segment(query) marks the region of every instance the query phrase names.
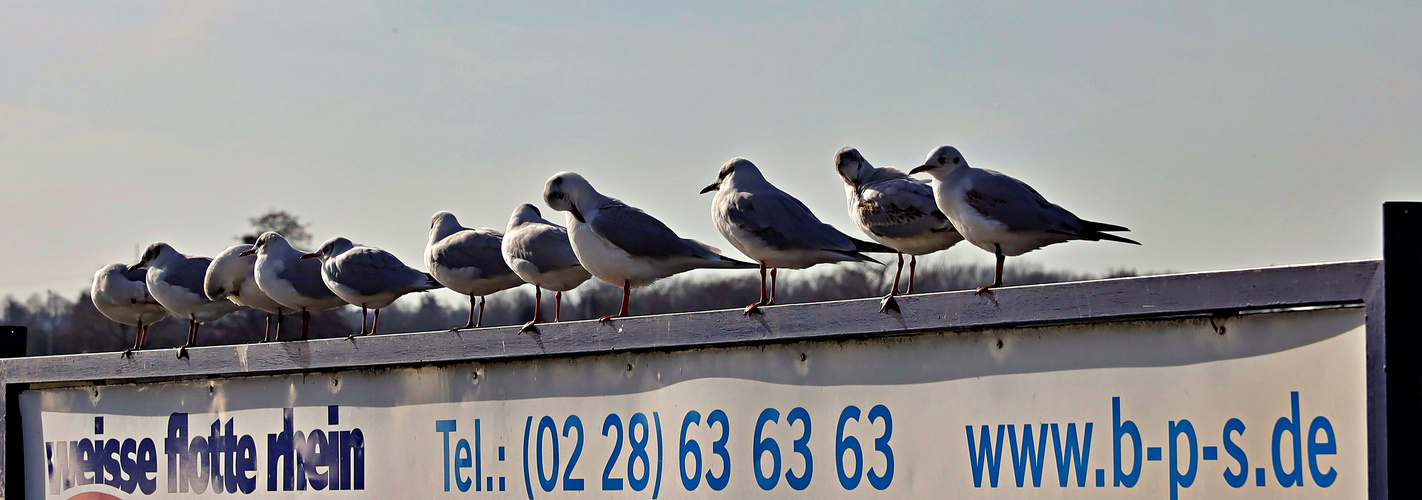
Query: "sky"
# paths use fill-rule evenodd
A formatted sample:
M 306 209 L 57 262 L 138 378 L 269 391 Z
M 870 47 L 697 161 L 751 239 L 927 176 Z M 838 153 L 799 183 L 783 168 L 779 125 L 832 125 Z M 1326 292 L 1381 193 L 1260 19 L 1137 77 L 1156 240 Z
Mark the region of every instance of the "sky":
M 832 158 L 839 147 L 854 145 L 876 166 L 914 167 L 937 145 L 956 145 L 971 165 L 1011 174 L 1083 218 L 1124 225 L 1143 246 L 1081 241 L 1052 246 L 1010 261 L 1093 274 L 1124 267 L 1144 272 L 1197 271 L 1381 257 L 1381 203 L 1422 197 L 1422 3 L 1204 2 L 930 2 L 911 4 L 720 2 L 111 2 L 0 2 L 0 295 L 22 298 L 51 289 L 68 297 L 87 287 L 95 270 L 111 262 L 135 262 L 140 247 L 161 240 L 188 254 L 215 256 L 248 229 L 247 219 L 275 207 L 307 220 L 317 242 L 338 235 L 388 250 L 420 269 L 431 214 L 449 209 L 467 226 L 503 228 L 516 205 L 534 202 L 550 220 L 564 220 L 540 201 L 544 181 L 559 170 L 579 171 L 601 192 L 648 211 L 680 233 L 734 253 L 710 222 L 711 195 L 697 195 L 730 157 L 751 158 L 771 182 L 805 202 L 823 220 L 856 237 Z M 946 251 L 954 261 L 991 265 L 992 255 L 966 244 Z

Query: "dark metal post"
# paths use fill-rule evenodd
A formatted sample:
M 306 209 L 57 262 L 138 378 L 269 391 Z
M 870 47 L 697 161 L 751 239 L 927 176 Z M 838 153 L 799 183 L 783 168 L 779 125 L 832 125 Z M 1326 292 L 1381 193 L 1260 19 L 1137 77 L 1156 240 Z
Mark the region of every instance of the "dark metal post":
M 1387 436 L 1387 469 L 1406 470 L 1405 465 L 1415 458 L 1415 450 L 1422 446 L 1422 428 L 1416 425 L 1417 417 L 1422 414 L 1422 365 L 1417 361 L 1422 352 L 1422 281 L 1422 202 L 1389 202 L 1384 204 L 1384 265 L 1383 269 L 1384 291 L 1385 348 Z M 1415 479 L 1407 473 L 1387 476 L 1387 495 L 1397 494 L 1397 498 L 1417 498 L 1422 492 Z
M 18 406 L 18 395 L 20 388 L 6 383 L 0 372 L 0 431 L 4 431 L 0 436 L 0 498 L 23 498 L 24 491 L 22 430 Z M 15 358 L 25 356 L 27 343 L 27 328 L 22 326 L 0 326 L 0 358 Z

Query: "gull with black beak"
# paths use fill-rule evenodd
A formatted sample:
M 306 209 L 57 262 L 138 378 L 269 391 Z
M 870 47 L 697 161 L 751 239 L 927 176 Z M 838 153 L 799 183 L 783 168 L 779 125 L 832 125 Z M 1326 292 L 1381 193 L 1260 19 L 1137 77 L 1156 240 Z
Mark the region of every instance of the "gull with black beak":
M 700 193 L 717 192 L 712 205 L 712 220 L 719 231 L 738 250 L 759 262 L 761 277 L 761 299 L 744 309 L 747 316 L 756 312 L 760 306 L 774 305 L 776 272 L 778 268 L 801 269 L 823 263 L 854 261 L 879 263 L 860 252 L 894 253 L 893 249 L 876 243 L 855 239 L 820 221 L 802 202 L 769 183 L 754 164 L 745 158 L 733 158 L 721 167 L 716 182 L 702 189 Z M 766 292 L 766 268 L 770 269 L 770 293 Z
M 314 260 L 302 260 L 306 253 L 292 247 L 288 241 L 278 233 L 269 231 L 259 236 L 251 249 L 241 252 L 241 256 L 256 255 L 254 266 L 256 283 L 263 292 L 287 309 L 301 312 L 301 340 L 307 340 L 312 312 L 336 308 L 346 305 L 345 301 L 328 288 L 321 275 L 321 262 Z M 279 334 L 272 340 L 281 340 Z
M 466 325 L 450 329 L 456 331 L 466 328 L 477 328 L 481 326 L 485 303 L 484 296 L 523 284 L 523 280 L 506 264 L 501 251 L 503 233 L 491 228 L 470 229 L 463 227 L 452 213 L 441 210 L 432 217 L 429 238 L 425 252 L 425 261 L 431 275 L 448 289 L 470 296 L 470 312 Z M 475 317 L 476 299 L 478 313 Z
M 926 172 L 933 177 L 932 185 L 936 204 L 968 242 L 996 255 L 995 282 L 975 289 L 978 294 L 1001 285 L 1005 257 L 1020 255 L 1045 246 L 1072 240 L 1100 241 L 1105 240 L 1140 245 L 1136 241 L 1107 233 L 1130 230 L 1121 226 L 1083 220 L 1060 206 L 1049 202 L 1029 185 L 996 171 L 970 167 L 958 150 L 950 146 L 942 146 L 931 152 L 923 165 L 913 169 L 910 173 Z
M 630 289 L 648 285 L 658 280 L 678 273 L 701 268 L 734 269 L 751 269 L 756 265 L 724 257 L 714 248 L 693 240 L 681 238 L 660 221 L 640 210 L 596 191 L 581 175 L 571 172 L 562 172 L 550 177 L 545 186 L 544 199 L 551 208 L 566 212 L 570 243 L 579 261 L 593 276 L 624 289 L 620 313 L 599 318 L 603 323 L 617 317 L 629 316 Z
M 128 270 L 148 269 L 145 279 L 149 292 L 162 306 L 177 316 L 186 318 L 190 321 L 187 342 L 180 347 L 177 354 L 178 358 L 187 357 L 187 348 L 196 345 L 196 335 L 201 324 L 216 320 L 243 307 L 226 300 L 214 301 L 207 297 L 204 290 L 204 277 L 212 259 L 182 254 L 165 243 L 157 242 L 147 247 L 140 261 L 128 267 Z
M 555 322 L 561 321 L 561 296 L 563 292 L 571 290 L 588 280 L 592 276 L 581 264 L 573 249 L 566 229 L 543 218 L 537 208 L 530 204 L 523 204 L 515 209 L 507 226 L 502 242 L 502 253 L 506 263 L 522 280 L 535 285 L 535 308 L 533 318 L 520 329 L 520 333 L 537 330 L 535 325 L 541 322 L 541 292 L 545 287 L 555 292 Z
M 257 257 L 248 251 L 254 247 L 249 244 L 241 244 L 229 248 L 213 259 L 206 272 L 204 280 L 205 295 L 211 300 L 218 301 L 226 299 L 238 305 L 249 307 L 266 312 L 266 322 L 262 342 L 266 342 L 270 336 L 274 317 L 276 324 L 277 338 L 280 337 L 283 306 L 260 289 L 255 276 L 255 266 Z
M 856 226 L 873 240 L 896 250 L 898 254 L 898 265 L 890 294 L 881 301 L 881 312 L 900 310 L 894 297 L 899 294 L 900 277 L 904 266 L 904 254 L 909 254 L 909 277 L 905 294 L 913 294 L 917 257 L 949 248 L 963 239 L 946 216 L 935 204 L 932 187 L 928 182 L 912 178 L 895 167 L 874 167 L 854 147 L 844 147 L 835 154 L 836 170 L 845 183 L 849 213 Z
M 91 299 L 97 310 L 106 317 L 118 323 L 137 327 L 136 337 L 134 346 L 124 350 L 122 354 L 127 357 L 135 350 L 143 349 L 149 326 L 167 317 L 169 313 L 149 293 L 145 280 L 147 271 L 143 269 L 128 270 L 128 266 L 121 264 L 112 264 L 97 271 L 90 292 Z
M 343 237 L 334 237 L 323 244 L 317 252 L 304 255 L 303 259 L 320 259 L 322 277 L 327 286 L 338 296 L 347 302 L 362 307 L 362 320 L 361 331 L 348 337 L 352 338 L 358 335 L 371 335 L 376 333 L 380 310 L 407 293 L 426 291 L 443 287 L 433 276 L 408 267 L 392 254 L 377 248 L 355 244 Z M 364 327 L 369 309 L 375 310 L 368 333 Z

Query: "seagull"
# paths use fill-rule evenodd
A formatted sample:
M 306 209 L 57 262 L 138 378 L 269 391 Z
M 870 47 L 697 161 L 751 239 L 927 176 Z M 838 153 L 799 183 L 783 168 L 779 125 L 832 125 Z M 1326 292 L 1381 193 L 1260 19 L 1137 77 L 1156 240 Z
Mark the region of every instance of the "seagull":
M 205 294 L 210 300 L 219 301 L 226 299 L 238 305 L 250 307 L 267 313 L 264 333 L 262 342 L 268 341 L 275 317 L 278 338 L 280 337 L 283 306 L 261 290 L 255 277 L 255 265 L 257 258 L 247 251 L 254 247 L 249 244 L 241 244 L 229 248 L 213 259 L 205 274 L 204 285 Z
M 822 222 L 800 201 L 769 183 L 752 162 L 743 158 L 734 158 L 721 166 L 717 181 L 702 189 L 700 193 L 717 192 L 712 207 L 712 219 L 719 232 L 737 249 L 758 262 L 761 275 L 761 299 L 746 308 L 744 314 L 748 316 L 758 311 L 758 307 L 774 304 L 776 270 L 780 268 L 803 269 L 817 264 L 847 261 L 877 262 L 860 252 L 894 253 L 893 249 L 876 243 L 855 239 Z M 768 267 L 771 275 L 770 294 L 766 294 L 765 275 Z
M 274 300 L 288 309 L 302 312 L 301 331 L 301 340 L 306 340 L 308 336 L 311 312 L 336 308 L 347 304 L 328 288 L 321 277 L 320 262 L 302 259 L 305 253 L 293 248 L 286 239 L 277 233 L 268 231 L 259 236 L 250 249 L 239 254 L 243 256 L 255 254 L 257 258 L 254 265 L 255 279 L 260 289 Z M 280 334 L 273 340 L 280 340 Z
M 178 349 L 177 358 L 187 357 L 186 349 L 196 345 L 196 335 L 201 324 L 216 320 L 242 307 L 228 301 L 212 301 L 206 297 L 203 284 L 204 276 L 212 260 L 206 257 L 189 256 L 178 252 L 166 243 L 159 242 L 149 245 L 138 263 L 129 266 L 127 270 L 148 269 L 145 280 L 149 291 L 160 304 L 175 315 L 188 318 L 190 322 L 187 342 Z
M 167 317 L 168 313 L 149 293 L 145 282 L 146 270 L 140 269 L 129 271 L 125 264 L 112 264 L 97 271 L 90 292 L 91 299 L 97 310 L 106 317 L 118 323 L 137 327 L 135 346 L 124 350 L 122 354 L 127 357 L 135 350 L 142 349 L 149 326 Z
M 622 286 L 624 292 L 620 313 L 599 318 L 601 322 L 628 315 L 631 288 L 645 286 L 668 276 L 698 268 L 751 269 L 756 265 L 724 257 L 718 250 L 693 240 L 681 238 L 664 224 L 641 210 L 599 193 L 580 175 L 572 172 L 561 172 L 551 177 L 545 185 L 544 200 L 552 209 L 568 212 L 566 217 L 571 245 L 578 259 L 591 274 L 608 283 Z
M 967 241 L 996 255 L 996 270 L 994 283 L 976 288 L 978 295 L 1001 284 L 1005 256 L 1017 256 L 1045 246 L 1070 240 L 1111 241 L 1140 245 L 1137 241 L 1107 233 L 1111 231 L 1129 231 L 1126 227 L 1083 220 L 1061 207 L 1051 203 L 1025 183 L 996 171 L 970 167 L 956 148 L 944 145 L 931 152 L 924 164 L 913 169 L 910 173 L 926 172 L 933 177 L 932 184 L 936 203 Z
M 331 291 L 347 302 L 362 307 L 362 320 L 361 331 L 348 337 L 375 334 L 378 323 L 379 311 L 407 293 L 425 291 L 444 287 L 433 276 L 408 267 L 392 254 L 377 248 L 355 244 L 343 237 L 334 237 L 324 243 L 318 252 L 305 254 L 302 259 L 320 259 L 322 278 Z M 375 309 L 369 332 L 364 329 L 368 309 Z
M 898 264 L 891 292 L 881 304 L 881 312 L 898 309 L 894 296 L 899 294 L 899 283 L 904 264 L 904 253 L 910 254 L 909 276 L 906 294 L 913 294 L 916 263 L 916 257 L 947 249 L 963 239 L 962 235 L 956 231 L 946 215 L 935 204 L 932 187 L 928 182 L 912 178 L 900 170 L 892 167 L 877 168 L 869 164 L 856 148 L 844 147 L 835 154 L 836 170 L 845 183 L 850 217 L 861 230 L 872 239 L 897 251 Z
M 466 328 L 477 328 L 481 326 L 485 303 L 484 296 L 521 285 L 523 281 L 504 261 L 500 249 L 504 235 L 497 230 L 489 228 L 471 229 L 463 227 L 452 213 L 441 210 L 432 217 L 429 238 L 425 251 L 425 261 L 430 273 L 438 282 L 451 290 L 470 296 L 470 312 L 466 325 L 450 329 L 456 331 Z M 475 300 L 477 296 L 478 318 L 475 317 Z
M 535 285 L 535 309 L 533 319 L 520 329 L 520 333 L 536 330 L 535 325 L 540 322 L 541 290 L 545 288 L 555 291 L 555 322 L 561 320 L 561 296 L 564 291 L 572 290 L 590 278 L 591 274 L 581 265 L 570 242 L 567 229 L 542 218 L 537 208 L 530 204 L 523 204 L 515 209 L 507 226 L 501 246 L 503 257 L 506 263 L 522 280 Z

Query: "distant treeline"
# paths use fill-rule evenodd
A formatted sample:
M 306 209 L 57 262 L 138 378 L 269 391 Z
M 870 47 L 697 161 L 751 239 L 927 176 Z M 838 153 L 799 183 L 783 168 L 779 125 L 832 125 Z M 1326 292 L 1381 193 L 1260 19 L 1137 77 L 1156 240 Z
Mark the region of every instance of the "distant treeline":
M 119 351 L 133 344 L 134 328 L 109 321 L 94 308 L 86 290 L 66 296 L 51 292 L 21 300 L 7 296 L 0 312 L 0 324 L 28 326 L 28 355 L 37 355 Z M 631 314 L 640 315 L 741 308 L 759 299 L 759 282 L 756 272 L 700 271 L 679 275 L 633 291 Z M 785 304 L 884 296 L 892 282 L 894 267 L 892 257 L 886 267 L 867 264 L 827 265 L 807 270 L 781 270 L 776 303 Z M 428 294 L 404 297 L 381 313 L 381 333 L 439 331 L 465 324 L 468 303 L 445 303 Z M 990 266 L 953 264 L 942 255 L 920 258 L 915 293 L 972 289 L 993 280 Z M 615 313 L 621 301 L 621 289 L 593 279 L 563 297 L 563 320 L 580 320 Z M 259 341 L 263 333 L 265 313 L 247 309 L 202 326 L 198 345 L 240 344 Z M 489 296 L 484 326 L 516 325 L 530 320 L 533 310 L 531 284 Z M 1008 267 L 1005 281 L 1010 286 L 1136 275 L 1133 270 L 1116 270 L 1097 275 L 1048 270 L 1037 266 L 1020 264 Z M 314 314 L 311 338 L 343 337 L 357 330 L 361 312 L 353 307 Z M 186 333 L 186 321 L 171 317 L 151 327 L 147 349 L 177 347 Z M 297 338 L 300 319 L 287 314 L 283 339 Z M 552 320 L 552 293 L 544 294 L 544 319 Z M 907 265 L 902 279 L 907 283 Z

